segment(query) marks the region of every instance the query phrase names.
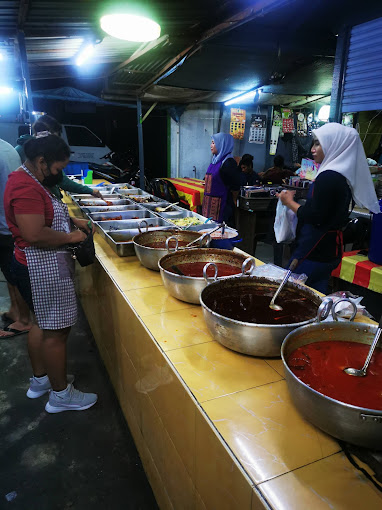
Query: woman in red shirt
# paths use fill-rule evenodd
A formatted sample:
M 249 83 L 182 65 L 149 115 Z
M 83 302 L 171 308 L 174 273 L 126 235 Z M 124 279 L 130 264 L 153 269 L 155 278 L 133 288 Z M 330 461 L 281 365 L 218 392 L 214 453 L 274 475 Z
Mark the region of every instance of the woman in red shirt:
M 49 187 L 58 183 L 62 177 L 62 171 L 69 161 L 70 149 L 60 137 L 44 132 L 27 142 L 24 147 L 27 159 L 21 167 L 10 175 L 5 189 L 4 204 L 7 222 L 15 241 L 15 249 L 12 271 L 18 289 L 34 315 L 34 323 L 28 335 L 28 351 L 33 371 L 27 396 L 34 399 L 52 390 L 45 408 L 48 412 L 55 413 L 68 410 L 84 410 L 95 404 L 98 395 L 78 391 L 72 386 L 73 376 L 66 375 L 66 342 L 72 325 L 76 322 L 77 316 L 76 296 L 74 286 L 74 261 L 66 245 L 80 242 L 86 238 L 87 221 L 69 217 L 67 206 L 58 199 L 49 191 Z

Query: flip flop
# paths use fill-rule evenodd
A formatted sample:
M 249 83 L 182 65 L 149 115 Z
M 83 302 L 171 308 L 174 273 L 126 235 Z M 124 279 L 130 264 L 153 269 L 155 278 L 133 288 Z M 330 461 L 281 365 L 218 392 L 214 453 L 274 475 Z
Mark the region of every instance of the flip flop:
M 12 335 L 11 336 L 1 337 L 0 338 L 12 338 L 12 337 L 20 335 L 29 333 L 29 330 L 19 330 L 11 328 L 8 326 L 6 327 L 4 327 L 2 331 L 12 333 Z M 1 333 L 1 329 L 0 331 Z

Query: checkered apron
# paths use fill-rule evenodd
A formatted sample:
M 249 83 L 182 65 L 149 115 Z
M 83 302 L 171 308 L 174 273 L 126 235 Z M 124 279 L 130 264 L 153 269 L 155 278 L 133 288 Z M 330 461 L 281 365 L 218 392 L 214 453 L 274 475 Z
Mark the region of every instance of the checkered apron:
M 32 246 L 24 248 L 31 284 L 32 296 L 35 314 L 38 325 L 41 329 L 57 330 L 72 326 L 77 321 L 77 307 L 74 283 L 74 260 L 69 251 L 62 248 L 40 248 Z M 54 196 L 52 196 L 23 164 L 23 169 L 42 187 L 52 201 L 54 215 L 51 228 L 56 231 L 70 233 L 70 219 L 67 206 Z

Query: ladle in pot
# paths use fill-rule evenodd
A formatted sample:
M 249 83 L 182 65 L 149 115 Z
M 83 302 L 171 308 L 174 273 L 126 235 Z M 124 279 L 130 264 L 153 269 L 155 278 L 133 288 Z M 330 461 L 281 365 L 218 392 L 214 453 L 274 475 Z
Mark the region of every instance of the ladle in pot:
M 363 377 L 367 375 L 367 369 L 371 360 L 372 356 L 377 345 L 379 341 L 382 330 L 382 315 L 379 322 L 378 328 L 375 334 L 375 336 L 369 350 L 367 357 L 363 366 L 361 369 L 352 368 L 350 367 L 344 369 L 345 373 L 352 376 Z
M 275 304 L 275 301 L 277 297 L 285 285 L 291 274 L 293 270 L 297 267 L 298 263 L 298 259 L 293 259 L 286 274 L 285 275 L 281 283 L 273 297 L 268 307 L 276 311 L 281 311 L 284 309 L 280 306 Z

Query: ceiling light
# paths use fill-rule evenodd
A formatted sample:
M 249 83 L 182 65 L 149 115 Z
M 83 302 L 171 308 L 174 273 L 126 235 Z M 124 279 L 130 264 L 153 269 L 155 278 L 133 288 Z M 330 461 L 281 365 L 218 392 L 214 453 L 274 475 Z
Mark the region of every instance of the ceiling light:
M 0 95 L 8 95 L 12 93 L 13 93 L 14 89 L 10 87 L 2 86 L 0 86 Z
M 330 105 L 325 105 L 321 107 L 318 113 L 318 118 L 320 121 L 327 122 L 329 118 L 330 112 Z
M 110 14 L 101 17 L 100 23 L 103 30 L 110 35 L 119 39 L 137 42 L 144 42 L 154 40 L 160 36 L 161 28 L 156 22 L 146 17 L 136 15 L 126 14 Z
M 75 62 L 77 66 L 81 66 L 94 52 L 95 48 L 94 44 L 89 44 L 83 48 L 78 55 Z
M 256 94 L 260 95 L 262 91 L 261 89 L 255 89 L 248 92 L 246 92 L 227 101 L 223 104 L 226 106 L 233 104 L 242 102 L 244 100 L 250 99 L 254 98 Z

